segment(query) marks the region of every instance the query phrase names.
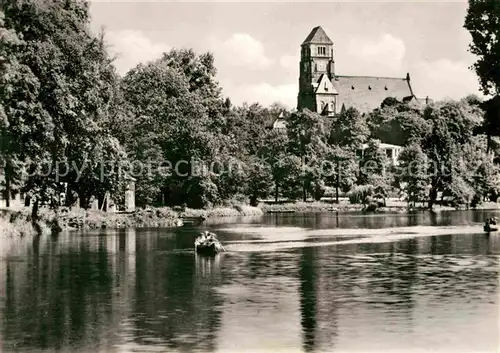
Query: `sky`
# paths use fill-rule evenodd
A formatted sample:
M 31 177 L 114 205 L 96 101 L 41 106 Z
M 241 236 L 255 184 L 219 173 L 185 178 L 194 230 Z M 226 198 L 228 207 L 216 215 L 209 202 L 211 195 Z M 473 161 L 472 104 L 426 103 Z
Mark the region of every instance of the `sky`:
M 471 38 L 463 26 L 468 3 L 464 0 L 446 1 L 387 1 L 257 2 L 117 1 L 107 0 L 91 0 L 92 27 L 96 32 L 104 28 L 110 52 L 117 57 L 115 64 L 120 75 L 140 63 L 159 58 L 163 52 L 176 48 L 192 48 L 199 54 L 209 51 L 214 54 L 218 80 L 223 88 L 223 94 L 236 104 L 258 102 L 265 106 L 278 101 L 291 108 L 296 107 L 298 88 L 300 46 L 314 26 L 322 26 L 334 43 L 336 74 L 341 75 L 404 77 L 410 73 L 412 87 L 417 97 L 429 97 L 436 100 L 461 98 L 472 93 L 480 95 L 477 75 L 469 68 L 477 58 L 467 51 Z

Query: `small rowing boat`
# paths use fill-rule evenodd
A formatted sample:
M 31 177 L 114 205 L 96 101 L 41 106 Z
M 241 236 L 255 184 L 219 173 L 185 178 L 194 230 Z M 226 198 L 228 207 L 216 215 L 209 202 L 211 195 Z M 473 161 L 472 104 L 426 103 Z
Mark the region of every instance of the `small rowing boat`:
M 216 234 L 206 231 L 199 235 L 195 240 L 195 249 L 196 253 L 200 254 L 209 255 L 215 255 L 218 253 L 225 251 L 225 250 L 221 243 L 217 238 Z
M 485 222 L 483 227 L 484 231 L 489 233 L 493 232 L 497 232 L 499 230 L 499 226 L 496 217 L 492 218 L 488 218 Z

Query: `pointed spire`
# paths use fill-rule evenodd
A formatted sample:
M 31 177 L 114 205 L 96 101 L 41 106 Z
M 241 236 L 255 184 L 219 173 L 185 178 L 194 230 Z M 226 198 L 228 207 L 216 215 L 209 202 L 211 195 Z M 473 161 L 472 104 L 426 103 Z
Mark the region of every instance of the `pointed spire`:
M 302 45 L 309 44 L 333 44 L 333 43 L 321 26 L 316 26 L 318 27 L 314 27 L 302 44 Z

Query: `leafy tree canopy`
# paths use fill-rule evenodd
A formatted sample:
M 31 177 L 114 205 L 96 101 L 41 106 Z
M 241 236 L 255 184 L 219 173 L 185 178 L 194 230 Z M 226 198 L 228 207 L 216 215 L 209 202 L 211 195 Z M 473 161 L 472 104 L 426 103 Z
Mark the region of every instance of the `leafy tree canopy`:
M 470 52 L 479 57 L 473 67 L 479 78 L 482 91 L 486 95 L 500 95 L 500 2 L 496 0 L 469 0 L 469 6 L 465 20 L 464 27 L 468 30 L 472 37 L 472 42 L 470 46 Z

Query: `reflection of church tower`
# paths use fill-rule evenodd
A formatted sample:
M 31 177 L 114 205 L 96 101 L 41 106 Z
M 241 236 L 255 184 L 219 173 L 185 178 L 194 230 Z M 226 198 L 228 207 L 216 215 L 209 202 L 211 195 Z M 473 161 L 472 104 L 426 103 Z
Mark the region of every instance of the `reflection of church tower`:
M 336 110 L 336 104 L 338 92 L 331 82 L 335 75 L 335 71 L 333 55 L 333 43 L 321 27 L 319 26 L 314 28 L 302 44 L 301 49 L 300 74 L 299 81 L 298 110 L 306 108 L 323 115 L 332 116 Z
M 306 247 L 302 249 L 302 254 L 300 260 L 300 294 L 301 320 L 303 340 L 303 349 L 307 352 L 311 352 L 315 350 L 317 325 L 317 293 L 316 288 L 317 282 L 316 280 L 314 247 Z

